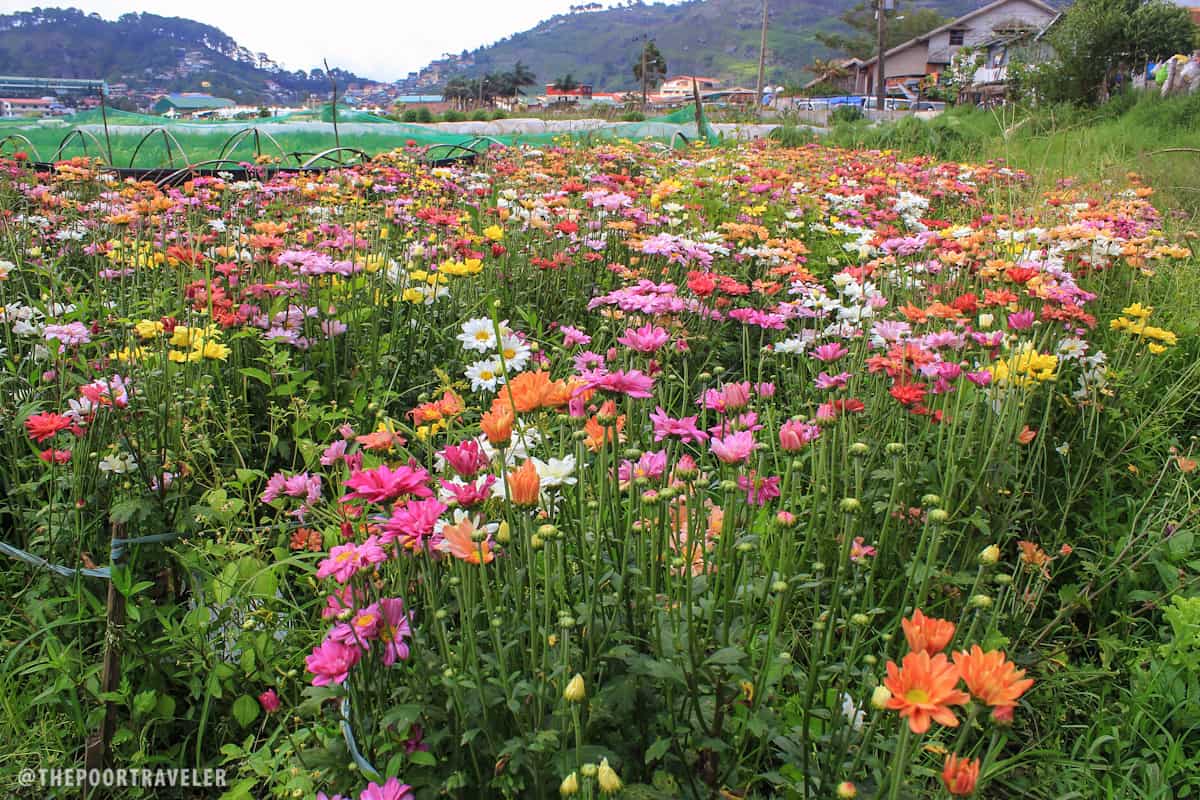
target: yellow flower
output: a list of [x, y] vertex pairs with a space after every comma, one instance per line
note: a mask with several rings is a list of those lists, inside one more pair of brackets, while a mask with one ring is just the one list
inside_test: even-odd
[[991, 367], [993, 378], [999, 386], [1009, 382], [1018, 386], [1028, 386], [1035, 381], [1046, 381], [1055, 379], [1058, 362], [1057, 356], [1040, 353], [1029, 344], [1021, 352], [1007, 359], [1001, 359], [993, 363]]
[[563, 695], [564, 699], [569, 702], [576, 703], [582, 702], [586, 696], [586, 688], [582, 675], [577, 673], [571, 679], [564, 690]]
[[1165, 346], [1154, 343], [1150, 343], [1146, 346], [1150, 353], [1155, 354], [1160, 354], [1166, 351], [1167, 348]]
[[204, 358], [219, 360], [225, 360], [231, 351], [227, 346], [214, 341], [207, 341], [203, 345], [199, 350]]
[[134, 348], [126, 348], [110, 353], [108, 358], [124, 363], [141, 360], [146, 357], [147, 351], [145, 348], [138, 347]]
[[164, 332], [164, 326], [162, 322], [150, 320], [142, 320], [134, 325], [135, 331], [140, 338], [145, 339], [150, 339]]
[[504, 230], [498, 225], [493, 224], [483, 230], [484, 237], [495, 242], [502, 241], [504, 237]]
[[404, 289], [402, 296], [402, 300], [413, 304], [420, 304], [424, 302], [424, 295], [419, 290], [412, 288]]
[[603, 794], [614, 794], [620, 791], [622, 787], [622, 783], [619, 777], [609, 764], [607, 758], [601, 760], [597, 773], [597, 779], [600, 789]]
[[576, 772], [571, 772], [561, 783], [559, 789], [560, 795], [565, 797], [572, 796], [578, 793], [579, 789], [578, 777]]
[[1150, 316], [1153, 312], [1153, 307], [1146, 307], [1139, 303], [1134, 304], [1121, 310], [1123, 315], [1140, 319], [1144, 319]]
[[182, 351], [174, 350], [169, 350], [168, 357], [170, 361], [178, 363], [183, 363], [189, 360], [187, 354]]

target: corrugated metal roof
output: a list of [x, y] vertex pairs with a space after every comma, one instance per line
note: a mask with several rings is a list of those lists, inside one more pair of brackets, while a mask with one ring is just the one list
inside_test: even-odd
[[221, 98], [199, 93], [166, 94], [162, 99], [178, 109], [207, 109], [231, 107], [235, 105], [235, 101], [225, 98]]

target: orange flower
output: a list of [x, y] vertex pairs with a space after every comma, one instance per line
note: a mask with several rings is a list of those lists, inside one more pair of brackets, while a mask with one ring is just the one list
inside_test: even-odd
[[1026, 425], [1018, 435], [1016, 440], [1022, 445], [1029, 445], [1036, 437], [1037, 431]]
[[960, 758], [954, 754], [948, 754], [942, 774], [943, 781], [950, 794], [958, 796], [966, 796], [974, 793], [980, 768], [980, 761], [964, 758]]
[[507, 474], [507, 480], [510, 501], [517, 506], [532, 506], [537, 504], [540, 488], [540, 479], [532, 460], [527, 459], [520, 468]]
[[1188, 474], [1195, 470], [1197, 466], [1197, 461], [1193, 459], [1182, 456], [1177, 456], [1177, 464], [1181, 472]]
[[945, 649], [953, 638], [955, 630], [955, 624], [946, 620], [926, 617], [918, 608], [913, 614], [912, 619], [902, 619], [902, 626], [910, 651], [924, 651], [932, 655]]
[[542, 406], [544, 398], [549, 394], [550, 386], [550, 381], [547, 373], [543, 371], [523, 372], [511, 378], [507, 383], [507, 387], [500, 390], [502, 395], [510, 394], [517, 413], [526, 413], [536, 410]]
[[380, 450], [385, 451], [405, 444], [406, 439], [392, 431], [383, 430], [372, 433], [358, 435], [355, 440], [364, 450]]
[[[588, 419], [584, 428], [587, 435], [584, 443], [592, 452], [597, 452], [606, 441], [611, 442], [613, 438], [612, 425], [605, 426], [600, 423], [598, 417], [603, 416], [611, 416], [615, 414], [616, 408], [615, 402], [610, 400], [603, 403], [597, 416]], [[623, 430], [626, 418], [624, 414], [616, 417], [615, 426], [618, 440], [623, 440]]]
[[468, 517], [453, 525], [447, 523], [441, 531], [442, 539], [437, 548], [444, 552], [448, 552], [454, 557], [472, 564], [484, 564], [491, 563], [495, 557], [491, 547], [490, 539], [486, 537], [481, 541], [477, 542], [473, 540], [473, 535], [477, 529], [473, 521]]
[[957, 669], [942, 652], [932, 656], [923, 650], [905, 655], [901, 668], [889, 660], [884, 684], [893, 696], [887, 701], [887, 708], [898, 711], [901, 717], [907, 717], [912, 733], [923, 734], [928, 730], [931, 720], [950, 727], [958, 727], [959, 721], [949, 706], [965, 704], [971, 697], [956, 688], [960, 676]]
[[1033, 679], [1024, 678], [1025, 672], [1006, 660], [1005, 654], [1001, 651], [983, 651], [976, 643], [969, 652], [963, 651], [953, 653], [953, 660], [972, 695], [988, 706], [1011, 709], [1023, 693], [1034, 683]]
[[482, 415], [480, 425], [482, 430], [492, 444], [498, 444], [506, 442], [511, 438], [512, 430], [515, 419], [511, 406], [502, 402], [493, 401], [492, 409]]
[[433, 422], [458, 414], [464, 410], [462, 398], [452, 391], [447, 390], [440, 399], [419, 405], [408, 413], [417, 424]]
[[1036, 568], [1040, 567], [1044, 568], [1052, 559], [1035, 543], [1028, 541], [1022, 540], [1017, 542], [1020, 550], [1020, 560], [1028, 566]]

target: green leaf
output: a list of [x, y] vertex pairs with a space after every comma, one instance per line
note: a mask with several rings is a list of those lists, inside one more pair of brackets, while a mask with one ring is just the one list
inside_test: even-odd
[[435, 757], [428, 751], [417, 750], [409, 755], [409, 761], [414, 764], [422, 766], [435, 766], [437, 762]]
[[133, 704], [133, 710], [135, 714], [142, 715], [146, 714], [153, 710], [157, 704], [156, 692], [152, 689], [140, 692], [135, 696]]
[[274, 384], [269, 374], [263, 370], [251, 367], [247, 367], [239, 370], [240, 374], [247, 377], [253, 378], [269, 387]]
[[256, 699], [248, 695], [242, 695], [233, 703], [232, 710], [233, 715], [240, 725], [244, 727], [247, 726], [259, 716], [260, 706]]
[[645, 756], [645, 763], [649, 764], [662, 758], [668, 751], [670, 747], [670, 740], [663, 738], [658, 738], [647, 748]]
[[735, 647], [726, 647], [716, 651], [712, 655], [707, 658], [705, 663], [711, 665], [730, 665], [738, 663], [746, 656], [742, 649]]

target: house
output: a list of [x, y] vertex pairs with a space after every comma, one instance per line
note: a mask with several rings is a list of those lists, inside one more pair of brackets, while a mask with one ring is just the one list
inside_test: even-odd
[[236, 105], [235, 101], [225, 98], [221, 98], [202, 93], [185, 92], [176, 94], [168, 94], [159, 99], [152, 108], [153, 113], [161, 115], [178, 116], [193, 115], [200, 112], [211, 111]]
[[542, 101], [548, 104], [561, 103], [577, 103], [590, 100], [593, 95], [593, 86], [589, 84], [579, 84], [571, 89], [557, 88], [557, 84], [546, 84]]
[[[913, 87], [926, 76], [940, 74], [950, 66], [953, 57], [960, 49], [978, 47], [1008, 32], [1039, 31], [1047, 26], [1059, 12], [1041, 0], [995, 0], [974, 11], [890, 49], [885, 53], [886, 85], [889, 94], [910, 95]], [[873, 57], [862, 62], [857, 69], [854, 89], [857, 94], [875, 95], [879, 58]]]
[[0, 117], [13, 117], [49, 114], [52, 110], [52, 106], [58, 105], [53, 98], [44, 97], [42, 98], [0, 98]]
[[693, 92], [693, 81], [701, 92], [711, 91], [719, 88], [721, 83], [719, 79], [697, 76], [677, 76], [664, 80], [658, 93], [666, 98], [685, 96], [691, 97]]
[[951, 67], [952, 72], [962, 70], [970, 76], [968, 80], [958, 80], [960, 87], [958, 102], [988, 105], [1004, 97], [1007, 91], [1010, 64], [1016, 62], [1028, 64], [1045, 62], [1054, 59], [1054, 53], [1045, 36], [1050, 29], [1063, 15], [1058, 14], [1045, 26], [1039, 30], [1005, 30], [986, 42], [981, 43], [964, 59], [965, 51], [960, 51], [960, 63]]

